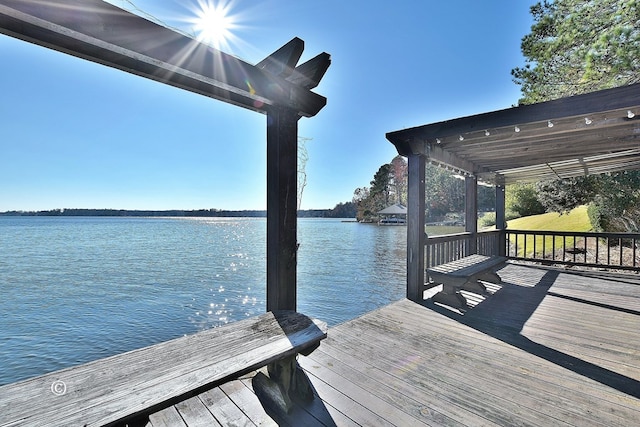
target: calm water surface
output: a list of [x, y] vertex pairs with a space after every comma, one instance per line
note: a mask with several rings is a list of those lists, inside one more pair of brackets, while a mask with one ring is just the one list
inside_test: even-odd
[[[4, 384], [203, 330], [265, 312], [266, 220], [253, 218], [105, 218], [81, 217], [0, 217], [0, 384]], [[298, 310], [335, 325], [405, 296], [406, 227], [382, 227], [324, 219], [298, 219]]]

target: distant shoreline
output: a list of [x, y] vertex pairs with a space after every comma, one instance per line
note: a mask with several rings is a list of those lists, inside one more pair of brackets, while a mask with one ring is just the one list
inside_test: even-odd
[[[53, 209], [55, 210], [33, 211], [10, 211], [0, 212], [0, 216], [93, 216], [116, 217], [267, 217], [267, 210], [225, 210], [211, 209], [189, 210], [140, 210], [106, 209]], [[334, 218], [333, 209], [316, 209], [314, 210], [302, 210], [298, 211], [298, 217]]]

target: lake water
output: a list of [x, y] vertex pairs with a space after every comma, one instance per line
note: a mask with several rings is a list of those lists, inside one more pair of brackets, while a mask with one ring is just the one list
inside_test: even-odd
[[[0, 384], [5, 384], [203, 330], [264, 312], [266, 293], [266, 218], [197, 218], [0, 217]], [[404, 297], [406, 276], [406, 228], [366, 225], [332, 219], [298, 219], [298, 311], [335, 325]]]

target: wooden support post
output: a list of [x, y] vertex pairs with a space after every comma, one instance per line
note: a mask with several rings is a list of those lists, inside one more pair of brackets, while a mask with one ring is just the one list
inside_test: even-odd
[[469, 254], [464, 255], [477, 254], [477, 180], [475, 176], [467, 176], [465, 179], [465, 231], [471, 233], [471, 238], [469, 244]]
[[297, 127], [299, 116], [295, 110], [275, 107], [269, 110], [267, 116], [267, 301], [266, 305], [267, 311], [282, 310], [296, 310], [297, 234]]
[[496, 207], [495, 205], [496, 213], [496, 229], [500, 231], [498, 239], [498, 246], [496, 255], [502, 256], [506, 256], [506, 225], [505, 190], [505, 185], [496, 185], [495, 189], [496, 193]]
[[426, 156], [418, 154], [410, 154], [408, 157], [408, 203], [407, 226], [407, 299], [414, 301], [422, 301], [424, 297], [425, 277], [425, 245], [426, 241], [425, 224], [425, 178]]

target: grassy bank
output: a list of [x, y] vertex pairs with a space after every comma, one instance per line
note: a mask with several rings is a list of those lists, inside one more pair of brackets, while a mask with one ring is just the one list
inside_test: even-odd
[[[567, 214], [549, 213], [520, 218], [508, 221], [508, 229], [519, 230], [532, 230], [582, 232], [592, 231], [592, 227], [587, 212], [587, 206], [581, 206], [574, 209]], [[534, 236], [527, 236], [526, 248], [534, 248]], [[538, 236], [535, 243], [537, 248], [542, 248], [544, 236]], [[553, 245], [552, 237], [549, 236], [544, 243], [548, 249]], [[573, 238], [567, 238], [565, 243], [569, 246], [573, 244]], [[557, 241], [556, 246], [562, 245], [562, 241]], [[519, 250], [518, 256], [525, 255]]]
[[587, 212], [587, 206], [581, 206], [574, 209], [567, 214], [549, 213], [519, 218], [508, 221], [508, 228], [520, 230], [537, 230], [560, 231], [566, 231], [587, 232], [593, 230]]

